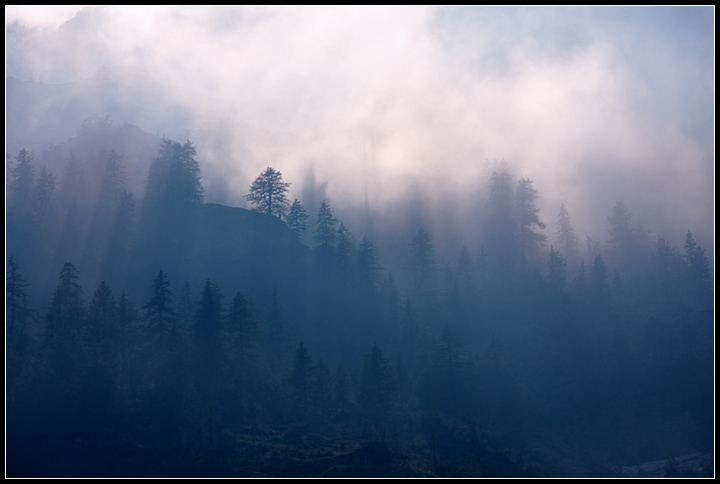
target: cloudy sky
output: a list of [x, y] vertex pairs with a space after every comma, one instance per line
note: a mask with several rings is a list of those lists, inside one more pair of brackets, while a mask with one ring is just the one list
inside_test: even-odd
[[[312, 8], [228, 7], [6, 7], [6, 75], [48, 83], [72, 82], [108, 70], [132, 85], [162, 90], [162, 97], [193, 114], [172, 136], [190, 135], [196, 141], [205, 176], [223, 202], [242, 205], [249, 181], [268, 165], [282, 171], [298, 196], [311, 168], [336, 207], [351, 206], [366, 197], [373, 210], [418, 197], [429, 211], [458, 206], [469, 213], [490, 172], [503, 160], [516, 176], [531, 178], [540, 193], [541, 216], [551, 228], [564, 201], [580, 234], [604, 238], [606, 216], [619, 199], [654, 232], [677, 231], [667, 237], [677, 244], [688, 228], [708, 239], [714, 235], [714, 7], [641, 8], [323, 7]], [[156, 133], [156, 126], [139, 126]]]

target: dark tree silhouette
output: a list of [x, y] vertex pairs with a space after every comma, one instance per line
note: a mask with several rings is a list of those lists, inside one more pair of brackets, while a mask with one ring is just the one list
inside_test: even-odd
[[334, 218], [332, 210], [327, 199], [323, 199], [322, 203], [318, 211], [317, 218], [315, 235], [315, 239], [319, 246], [326, 249], [329, 248], [334, 247], [337, 239], [337, 219]]
[[308, 226], [307, 222], [308, 216], [302, 204], [296, 199], [295, 199], [291, 207], [286, 220], [288, 225], [297, 235], [300, 240], [307, 232]]
[[627, 210], [621, 200], [613, 208], [610, 216], [608, 216], [608, 221], [610, 225], [609, 233], [611, 238], [607, 242], [613, 247], [621, 247], [632, 243], [635, 235], [632, 225], [632, 213]]
[[89, 305], [88, 326], [88, 333], [87, 337], [89, 360], [89, 373], [86, 388], [89, 397], [88, 401], [96, 410], [86, 417], [94, 426], [93, 432], [100, 432], [105, 427], [112, 424], [109, 420], [112, 414], [112, 408], [116, 402], [119, 388], [119, 378], [122, 368], [121, 364], [123, 355], [122, 340], [119, 329], [119, 315], [116, 300], [107, 284], [104, 280], [97, 288]]
[[352, 269], [352, 263], [354, 248], [354, 243], [352, 235], [345, 225], [341, 222], [337, 231], [337, 257], [341, 273], [345, 276], [349, 275]]
[[62, 266], [46, 319], [47, 323], [39, 367], [44, 383], [47, 387], [68, 394], [73, 393], [78, 387], [82, 378], [82, 373], [85, 368], [85, 357], [86, 353], [82, 346], [81, 334], [86, 322], [86, 311], [83, 290], [79, 282], [79, 272], [73, 263], [67, 262]]
[[512, 178], [510, 174], [505, 171], [493, 172], [490, 182], [490, 192], [486, 210], [486, 220], [484, 233], [485, 245], [490, 256], [502, 266], [500, 270], [505, 271], [515, 255], [515, 221], [513, 215], [513, 197]]
[[36, 242], [36, 229], [33, 214], [33, 202], [36, 179], [34, 163], [34, 159], [27, 150], [22, 149], [15, 159], [15, 164], [8, 167], [9, 177], [6, 187], [7, 187], [6, 242], [12, 252], [19, 256], [23, 260], [29, 259], [33, 254], [32, 250]]
[[218, 286], [214, 283], [207, 279], [204, 286], [198, 306], [195, 323], [195, 332], [196, 342], [204, 345], [208, 345], [208, 350], [216, 351], [222, 325], [222, 295]]
[[254, 348], [258, 335], [257, 324], [254, 318], [252, 310], [248, 301], [239, 290], [235, 295], [231, 303], [227, 319], [228, 330], [230, 334], [234, 351], [238, 352], [237, 353], [240, 366], [244, 366], [249, 352]]
[[183, 144], [169, 140], [164, 140], [158, 156], [153, 160], [151, 165], [141, 212], [140, 226], [143, 242], [139, 246], [143, 249], [146, 264], [154, 263], [174, 267], [178, 264], [184, 255], [200, 208], [204, 199], [204, 193], [201, 181], [199, 163], [195, 160], [196, 150], [190, 140]]
[[652, 282], [656, 296], [653, 302], [657, 308], [667, 309], [669, 305], [674, 304], [676, 299], [680, 294], [682, 289], [683, 273], [685, 265], [682, 257], [675, 248], [670, 245], [663, 237], [658, 236], [655, 246], [655, 250], [651, 258], [652, 264], [651, 272]]
[[537, 253], [537, 250], [545, 244], [546, 236], [535, 230], [543, 230], [546, 225], [539, 220], [539, 209], [535, 203], [538, 197], [538, 191], [533, 186], [531, 180], [526, 179], [519, 180], [515, 194], [518, 228], [519, 232], [518, 237], [520, 254], [523, 260]]
[[29, 320], [31, 313], [28, 294], [26, 289], [29, 285], [21, 274], [12, 254], [8, 260], [6, 272], [6, 329], [10, 339], [16, 330], [25, 331], [24, 327]]
[[364, 282], [372, 287], [378, 286], [380, 274], [382, 269], [379, 264], [379, 260], [376, 249], [374, 245], [367, 236], [364, 235], [357, 255], [357, 263], [358, 273], [360, 277]]
[[57, 195], [57, 183], [56, 176], [43, 168], [37, 178], [36, 184], [32, 196], [32, 229], [33, 239], [23, 243], [30, 249], [37, 266], [56, 262], [53, 257], [56, 250], [58, 209], [56, 201]]
[[78, 334], [85, 322], [85, 311], [83, 290], [79, 282], [79, 272], [73, 263], [65, 262], [62, 267], [59, 276], [59, 280], [53, 295], [47, 319], [48, 325], [46, 334], [49, 338], [64, 334]]
[[32, 211], [33, 217], [40, 225], [46, 227], [55, 219], [54, 215], [56, 190], [57, 186], [57, 180], [55, 175], [49, 172], [43, 167], [37, 181], [33, 195]]
[[158, 210], [162, 213], [173, 211], [185, 212], [190, 206], [202, 204], [204, 197], [204, 190], [202, 186], [199, 163], [195, 160], [196, 150], [193, 144], [189, 140], [183, 144], [165, 139], [162, 144], [159, 155], [152, 162], [148, 179], [144, 205], [144, 209]]
[[697, 244], [691, 232], [687, 231], [686, 238], [684, 246], [685, 250], [685, 260], [689, 269], [690, 283], [691, 288], [696, 294], [703, 295], [709, 295], [709, 289], [712, 288], [712, 270], [704, 249]]
[[[171, 160], [168, 185], [170, 197], [180, 206], [201, 205], [204, 200], [204, 189], [201, 182], [200, 166], [195, 157], [197, 153], [194, 145], [188, 140], [182, 145], [179, 143], [170, 142], [170, 146], [161, 150], [161, 156], [169, 156]], [[168, 150], [170, 153], [163, 153]]]
[[10, 256], [7, 263], [6, 280], [6, 340], [7, 346], [6, 363], [7, 389], [9, 394], [15, 389], [15, 385], [20, 381], [21, 377], [29, 368], [31, 345], [31, 331], [30, 324], [32, 320], [32, 311], [26, 289], [29, 285], [22, 276], [12, 256]]
[[624, 274], [635, 277], [642, 271], [646, 270], [645, 264], [649, 259], [649, 253], [645, 253], [644, 240], [644, 231], [633, 224], [632, 213], [628, 211], [622, 202], [618, 202], [613, 208], [607, 219], [610, 224], [607, 255], [610, 265], [622, 268]]
[[170, 289], [170, 283], [166, 274], [161, 269], [153, 282], [152, 294], [143, 307], [146, 333], [155, 341], [161, 341], [169, 336], [174, 340], [177, 336], [177, 316], [173, 306], [173, 298]]
[[15, 159], [15, 163], [8, 169], [10, 177], [8, 185], [8, 209], [17, 212], [24, 210], [29, 212], [31, 208], [31, 203], [35, 182], [35, 175], [34, 158], [26, 149], [22, 149]]
[[557, 219], [557, 228], [555, 233], [557, 242], [559, 243], [559, 247], [568, 259], [573, 260], [577, 254], [578, 241], [576, 233], [573, 227], [572, 228], [570, 217], [566, 209], [564, 204], [562, 204]]
[[381, 348], [375, 342], [370, 354], [365, 357], [360, 379], [360, 389], [358, 397], [365, 408], [366, 411], [372, 414], [386, 413], [389, 410], [394, 398], [396, 389], [396, 384], [393, 371]]
[[249, 194], [244, 197], [253, 204], [253, 210], [259, 212], [272, 216], [283, 217], [288, 208], [289, 204], [287, 197], [287, 193], [290, 183], [283, 182], [281, 172], [277, 171], [271, 167], [267, 167], [265, 171], [256, 178], [251, 185]]
[[222, 294], [219, 287], [214, 283], [207, 279], [199, 300], [195, 321], [194, 342], [194, 354], [195, 358], [194, 365], [195, 379], [197, 388], [203, 391], [208, 392], [214, 389], [219, 377], [218, 373], [220, 368], [221, 356], [221, 343], [223, 320]]

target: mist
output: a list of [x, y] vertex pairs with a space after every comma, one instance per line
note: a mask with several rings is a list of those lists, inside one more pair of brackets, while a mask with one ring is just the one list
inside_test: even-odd
[[714, 476], [714, 7], [242, 7], [8, 6], [6, 10], [6, 336], [7, 476], [18, 477], [708, 477]]
[[[368, 202], [368, 210], [386, 214], [393, 206], [413, 204], [414, 193], [422, 193], [428, 220], [459, 210], [461, 222], [472, 217], [473, 203], [496, 162], [504, 160], [518, 177], [531, 178], [540, 192], [541, 217], [552, 225], [562, 202], [569, 208], [580, 234], [602, 239], [607, 235], [606, 214], [621, 199], [652, 232], [681, 235], [690, 228], [708, 246], [712, 245], [713, 189], [714, 21], [712, 8], [414, 8], [118, 7], [36, 8], [7, 7], [7, 75], [52, 84], [73, 82], [103, 73], [119, 86], [114, 95], [143, 92], [143, 99], [128, 95], [117, 123], [128, 122], [169, 137], [188, 137], [198, 145], [209, 200], [243, 207], [248, 185], [267, 166], [274, 166], [292, 183], [291, 196], [301, 198], [303, 182], [311, 169], [340, 215]], [[184, 114], [167, 119], [168, 108]], [[359, 221], [348, 221], [358, 231], [364, 230]]]

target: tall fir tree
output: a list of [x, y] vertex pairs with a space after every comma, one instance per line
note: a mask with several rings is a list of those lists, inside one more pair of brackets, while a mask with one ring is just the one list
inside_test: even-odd
[[358, 394], [358, 398], [363, 405], [366, 412], [372, 415], [380, 415], [389, 412], [394, 401], [396, 390], [396, 384], [394, 372], [385, 356], [384, 351], [375, 343], [374, 343], [370, 354], [365, 357], [360, 377], [360, 386]]
[[32, 348], [32, 326], [33, 314], [27, 289], [29, 285], [21, 273], [12, 255], [8, 258], [6, 274], [6, 359], [7, 395], [14, 399], [13, 393], [30, 368]]
[[337, 238], [337, 219], [333, 216], [333, 212], [327, 199], [323, 199], [322, 203], [318, 211], [316, 224], [315, 239], [319, 247], [326, 249], [334, 248]]
[[144, 241], [141, 245], [146, 252], [148, 260], [174, 266], [183, 255], [188, 236], [194, 228], [194, 221], [204, 200], [204, 189], [201, 182], [200, 167], [196, 159], [196, 149], [189, 140], [183, 144], [165, 139], [162, 144], [158, 156], [154, 158], [151, 164], [141, 211], [140, 226]]
[[87, 367], [86, 357], [87, 353], [82, 343], [82, 338], [86, 322], [87, 312], [84, 300], [84, 292], [79, 281], [80, 275], [78, 270], [72, 262], [66, 262], [62, 266], [46, 318], [46, 327], [40, 360], [39, 371], [47, 389], [53, 391], [61, 391], [66, 395], [75, 393], [84, 379], [83, 373]]
[[516, 247], [516, 222], [514, 217], [512, 177], [507, 171], [498, 171], [493, 173], [490, 180], [489, 195], [485, 208], [484, 245], [491, 259], [496, 264], [495, 271], [507, 275], [515, 255]]
[[357, 265], [358, 273], [363, 283], [371, 287], [376, 287], [379, 283], [381, 268], [375, 246], [367, 236], [363, 236], [361, 244], [359, 248], [356, 261]]
[[33, 213], [33, 205], [36, 182], [36, 176], [33, 156], [27, 150], [22, 149], [15, 159], [15, 163], [8, 168], [9, 175], [6, 198], [7, 209], [6, 218], [6, 243], [10, 251], [22, 260], [31, 260], [36, 258], [35, 250], [37, 239], [37, 232], [35, 220]]
[[299, 239], [302, 239], [308, 228], [307, 219], [308, 221], [308, 216], [302, 204], [297, 200], [296, 198], [290, 208], [290, 211], [286, 219], [287, 225], [295, 232]]
[[548, 261], [548, 277], [551, 287], [555, 290], [560, 290], [564, 288], [567, 280], [567, 270], [566, 268], [567, 264], [565, 258], [561, 255], [559, 251], [555, 251], [553, 246], [551, 244], [551, 249]]
[[555, 234], [560, 250], [568, 260], [572, 261], [577, 257], [578, 243], [578, 239], [575, 230], [572, 225], [570, 217], [563, 203], [561, 206], [557, 220], [557, 226]]
[[210, 392], [215, 390], [220, 378], [219, 372], [223, 358], [221, 354], [223, 349], [221, 342], [224, 322], [223, 315], [222, 294], [219, 287], [207, 278], [201, 294], [196, 313], [193, 346], [195, 362], [193, 366], [196, 386], [200, 391]]
[[155, 278], [153, 282], [152, 294], [143, 307], [145, 326], [145, 330], [152, 341], [163, 343], [169, 337], [172, 341], [176, 340], [178, 335], [177, 328], [177, 315], [173, 306], [173, 297], [170, 288], [170, 282], [164, 271], [160, 270]]
[[344, 278], [348, 278], [352, 272], [353, 264], [354, 241], [352, 235], [345, 225], [341, 222], [337, 231], [337, 248], [336, 253], [340, 271]]
[[692, 235], [691, 231], [687, 231], [686, 238], [684, 246], [685, 250], [685, 259], [688, 269], [689, 278], [688, 283], [691, 289], [692, 293], [708, 300], [711, 298], [713, 282], [712, 277], [712, 270], [708, 259], [705, 253], [705, 249], [699, 246]]
[[538, 190], [534, 188], [531, 180], [524, 178], [519, 181], [515, 192], [516, 210], [518, 226], [518, 238], [521, 261], [525, 262], [530, 258], [537, 254], [540, 247], [544, 246], [547, 236], [538, 231], [544, 230], [546, 226], [539, 218], [539, 209], [536, 205], [536, 201], [538, 197]]

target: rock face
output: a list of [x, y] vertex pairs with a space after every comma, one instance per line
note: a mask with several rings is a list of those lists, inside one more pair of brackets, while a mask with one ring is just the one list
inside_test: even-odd
[[667, 459], [648, 462], [633, 466], [622, 466], [621, 471], [622, 475], [626, 477], [647, 477], [651, 478], [664, 477], [713, 477], [713, 470], [714, 454], [694, 453], [674, 458], [672, 457]]

